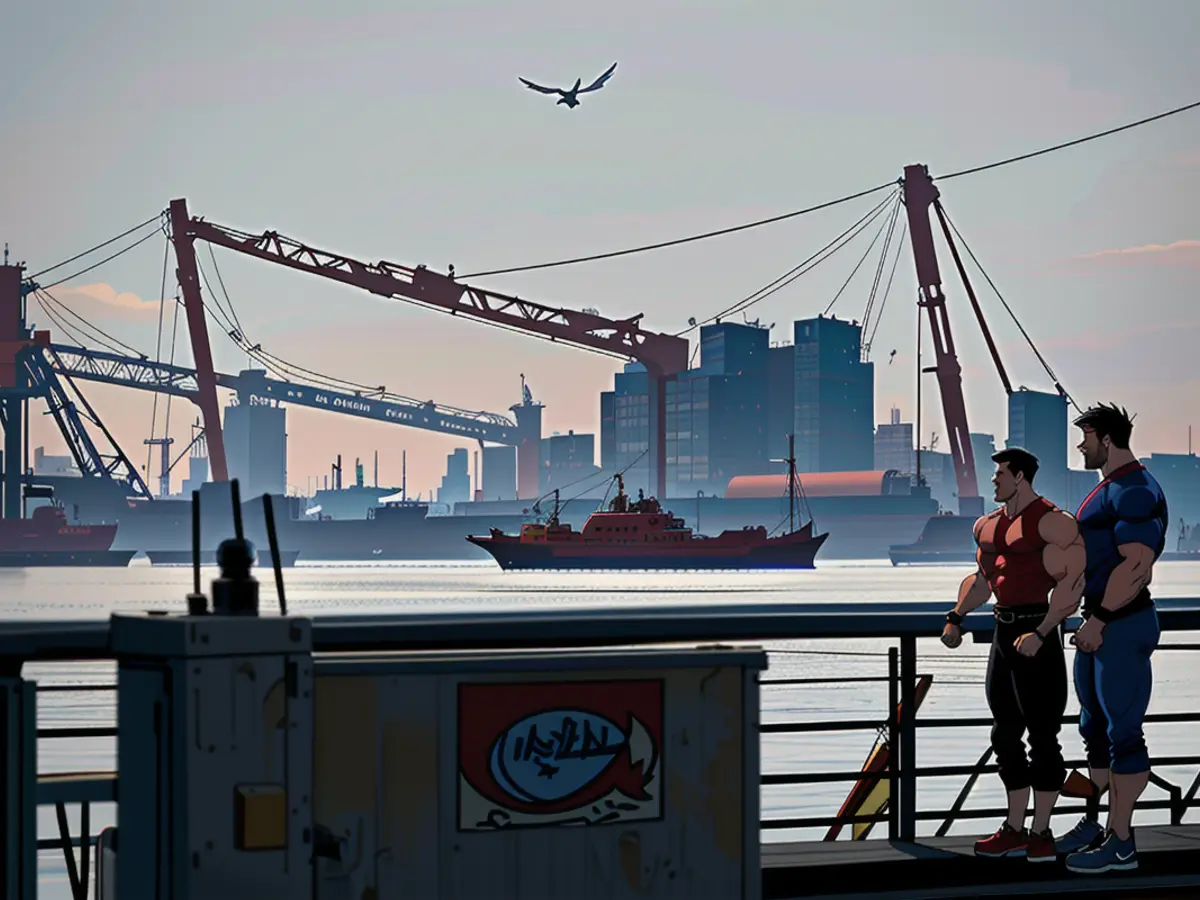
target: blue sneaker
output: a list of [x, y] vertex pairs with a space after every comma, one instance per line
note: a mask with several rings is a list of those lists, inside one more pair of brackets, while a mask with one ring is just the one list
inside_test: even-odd
[[1071, 830], [1056, 840], [1056, 853], [1061, 854], [1072, 854], [1095, 848], [1105, 836], [1105, 829], [1096, 821], [1085, 816]]
[[1071, 854], [1066, 858], [1066, 868], [1072, 872], [1086, 874], [1096, 874], [1112, 871], [1124, 871], [1137, 869], [1138, 865], [1136, 847], [1132, 833], [1128, 840], [1122, 841], [1111, 831], [1101, 845], [1095, 849]]

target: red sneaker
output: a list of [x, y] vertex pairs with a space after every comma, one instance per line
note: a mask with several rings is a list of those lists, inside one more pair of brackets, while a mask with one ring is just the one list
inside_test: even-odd
[[1031, 832], [1028, 837], [1026, 854], [1027, 861], [1036, 863], [1055, 862], [1057, 857], [1054, 837], [1049, 828], [1039, 833]]
[[1015, 830], [1006, 821], [994, 835], [976, 842], [974, 846], [975, 856], [990, 858], [1015, 857], [1025, 857], [1029, 842], [1029, 833], [1026, 829]]

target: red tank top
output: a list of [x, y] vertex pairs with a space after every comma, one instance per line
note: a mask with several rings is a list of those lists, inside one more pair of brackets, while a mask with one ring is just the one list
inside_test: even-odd
[[1045, 605], [1056, 582], [1047, 572], [1043, 564], [1042, 552], [1048, 543], [1039, 535], [1039, 522], [1045, 514], [1058, 508], [1040, 496], [1012, 519], [1002, 510], [996, 523], [995, 544], [996, 555], [988, 581], [998, 604], [1004, 606]]

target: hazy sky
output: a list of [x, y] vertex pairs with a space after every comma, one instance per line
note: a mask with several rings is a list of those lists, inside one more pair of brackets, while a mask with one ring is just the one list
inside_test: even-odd
[[[44, 0], [7, 9], [0, 35], [0, 112], [6, 137], [0, 176], [0, 236], [35, 272], [116, 234], [185, 196], [194, 214], [246, 231], [273, 229], [348, 256], [472, 272], [665, 240], [810, 205], [895, 178], [913, 161], [943, 173], [1037, 148], [1200, 99], [1200, 4], [1192, 0], [1043, 0], [1039, 2], [824, 0], [612, 0], [603, 4], [508, 2], [183, 2]], [[1138, 413], [1135, 449], [1183, 452], [1189, 421], [1200, 426], [1195, 348], [1200, 340], [1200, 110], [1125, 134], [1023, 164], [943, 183], [943, 204], [1063, 381], [1081, 403], [1115, 399]], [[520, 372], [546, 407], [546, 430], [599, 431], [598, 395], [621, 363], [429, 312], [218, 249], [220, 270], [248, 336], [275, 355], [315, 370], [460, 407], [502, 412], [519, 399]], [[646, 255], [482, 280], [482, 285], [555, 305], [596, 308], [616, 318], [644, 311], [646, 328], [674, 332], [731, 304], [806, 258], [871, 207], [871, 199], [765, 228]], [[410, 490], [429, 490], [459, 440], [317, 412], [289, 412], [290, 482], [302, 486], [340, 451], [350, 464], [380, 449], [382, 481], [398, 482], [400, 449], [408, 448]], [[158, 239], [52, 293], [128, 344], [154, 355], [164, 244]], [[912, 418], [915, 277], [904, 257], [876, 339], [878, 422], [897, 404]], [[1005, 397], [947, 253], [942, 260], [973, 430], [1005, 434]], [[862, 253], [869, 235], [750, 311], [790, 340], [790, 321], [822, 311]], [[84, 386], [131, 456], [143, 461], [151, 420], [151, 395]], [[985, 282], [977, 290], [1014, 382], [1045, 389], [1050, 383]], [[521, 87], [517, 75], [553, 85], [596, 76], [615, 60], [621, 65], [607, 87], [572, 111]], [[861, 319], [871, 280], [867, 265], [833, 311]], [[246, 358], [218, 332], [213, 338], [218, 369], [236, 372]], [[196, 410], [177, 403], [171, 431], [183, 440]], [[923, 442], [944, 431], [935, 400], [927, 408]], [[48, 419], [41, 419], [34, 440], [60, 446]], [[191, 359], [181, 326], [178, 359]]]

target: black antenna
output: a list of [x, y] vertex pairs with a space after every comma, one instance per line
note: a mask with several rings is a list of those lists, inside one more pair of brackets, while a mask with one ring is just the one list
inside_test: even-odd
[[241, 506], [240, 497], [240, 492], [238, 479], [234, 478], [230, 482], [233, 516], [235, 533], [235, 537], [238, 542], [244, 542], [244, 533]]
[[208, 599], [201, 591], [200, 573], [201, 569], [200, 552], [200, 533], [201, 529], [200, 508], [200, 495], [198, 490], [193, 490], [192, 495], [192, 542], [193, 564], [193, 591], [187, 597], [188, 615], [205, 615], [208, 611]]
[[264, 494], [262, 500], [269, 547], [272, 559], [275, 581], [281, 616], [286, 617], [287, 613], [280, 550], [278, 544], [272, 497], [268, 494]]

